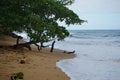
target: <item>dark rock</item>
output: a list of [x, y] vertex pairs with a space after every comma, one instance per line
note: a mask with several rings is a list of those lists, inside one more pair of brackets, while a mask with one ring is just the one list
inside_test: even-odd
[[25, 60], [20, 60], [20, 64], [25, 64]]
[[3, 48], [3, 46], [0, 46], [0, 48]]

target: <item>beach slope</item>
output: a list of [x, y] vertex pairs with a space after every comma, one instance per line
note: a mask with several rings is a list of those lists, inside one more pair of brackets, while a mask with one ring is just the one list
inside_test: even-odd
[[[24, 80], [70, 80], [70, 78], [63, 72], [58, 68], [56, 66], [56, 62], [60, 61], [59, 60], [72, 58], [75, 56], [72, 54], [66, 54], [62, 52], [64, 51], [57, 49], [55, 49], [53, 53], [48, 52], [51, 50], [48, 48], [44, 48], [43, 50], [39, 51], [35, 48], [37, 47], [32, 46], [32, 51], [30, 51], [24, 48], [25, 49], [14, 49], [7, 47], [0, 47], [0, 80], [10, 80], [10, 78], [11, 74], [21, 72], [25, 73], [24, 74]], [[4, 45], [6, 46], [15, 44], [16, 39], [14, 39], [8, 36], [2, 36], [1, 34], [0, 39], [0, 45]], [[23, 63], [21, 63], [21, 59], [22, 60], [26, 61]], [[21, 42], [23, 42], [22, 40]]]

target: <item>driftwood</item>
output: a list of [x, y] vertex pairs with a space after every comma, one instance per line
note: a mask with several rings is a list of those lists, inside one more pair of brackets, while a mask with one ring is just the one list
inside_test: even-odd
[[62, 53], [73, 54], [75, 53], [75, 50], [70, 52], [69, 51], [65, 51]]

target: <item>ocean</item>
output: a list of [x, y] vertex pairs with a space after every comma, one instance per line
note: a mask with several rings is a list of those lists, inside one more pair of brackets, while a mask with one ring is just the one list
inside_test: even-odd
[[62, 60], [56, 63], [57, 67], [58, 67], [64, 72], [72, 79], [70, 80], [120, 80], [120, 30], [70, 30], [71, 35], [63, 41], [60, 41], [55, 44], [55, 47], [64, 50], [71, 51], [75, 50], [75, 55], [76, 57], [72, 59], [68, 59]]

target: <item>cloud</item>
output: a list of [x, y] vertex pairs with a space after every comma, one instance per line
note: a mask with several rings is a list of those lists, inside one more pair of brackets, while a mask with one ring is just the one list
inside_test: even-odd
[[88, 13], [120, 13], [120, 0], [75, 0], [75, 3], [72, 5], [68, 7], [78, 13], [79, 12], [80, 12], [83, 13], [81, 12], [85, 13], [83, 12]]
[[120, 18], [120, 0], [75, 0], [75, 3], [69, 6], [68, 7], [73, 10], [76, 14], [78, 14], [81, 19], [88, 20], [88, 23], [84, 23], [84, 24], [80, 26], [81, 25], [72, 25], [69, 27], [66, 28], [71, 29], [120, 29], [120, 22], [119, 24]]

